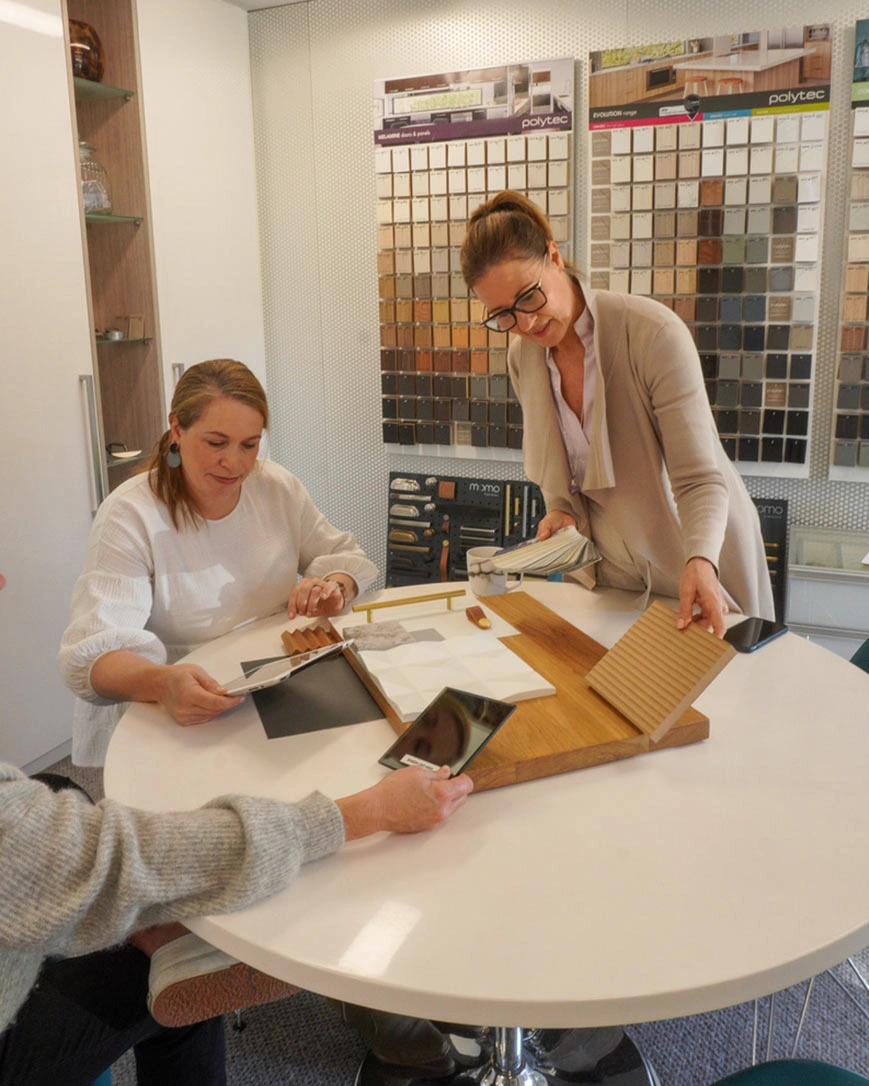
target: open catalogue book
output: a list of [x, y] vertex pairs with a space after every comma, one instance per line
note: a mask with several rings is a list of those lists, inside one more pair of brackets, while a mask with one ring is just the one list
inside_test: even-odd
[[575, 527], [569, 526], [554, 533], [546, 540], [530, 539], [501, 550], [487, 560], [494, 571], [545, 576], [578, 569], [600, 560], [601, 556], [593, 542], [579, 533]]

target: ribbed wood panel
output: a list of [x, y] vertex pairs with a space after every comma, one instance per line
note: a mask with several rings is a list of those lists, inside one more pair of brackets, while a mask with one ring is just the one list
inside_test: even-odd
[[681, 631], [676, 628], [674, 611], [656, 600], [589, 672], [587, 678], [589, 685], [653, 740], [660, 740], [691, 702], [727, 664], [736, 651], [733, 647], [695, 624]]

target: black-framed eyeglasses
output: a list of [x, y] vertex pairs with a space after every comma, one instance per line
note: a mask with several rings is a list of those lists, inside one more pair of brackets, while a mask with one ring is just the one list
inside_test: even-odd
[[482, 323], [488, 329], [498, 332], [507, 332], [513, 329], [518, 323], [517, 313], [534, 313], [547, 304], [547, 297], [541, 286], [542, 278], [542, 268], [541, 277], [536, 284], [519, 295], [512, 306], [500, 310], [488, 316]]

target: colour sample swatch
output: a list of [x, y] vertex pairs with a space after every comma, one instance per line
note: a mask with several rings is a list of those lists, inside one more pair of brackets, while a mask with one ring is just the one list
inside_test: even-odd
[[392, 445], [437, 445], [439, 454], [472, 455], [471, 448], [521, 449], [522, 413], [510, 390], [507, 374], [508, 335], [484, 328], [484, 306], [470, 295], [461, 274], [459, 254], [470, 212], [506, 187], [526, 193], [547, 216], [563, 254], [570, 257], [573, 195], [572, 160], [574, 61], [569, 58], [466, 71], [377, 81], [375, 88], [375, 157], [378, 243], [377, 249], [383, 441]]
[[852, 128], [850, 173], [844, 249], [846, 258], [840, 316], [838, 365], [834, 400], [829, 475], [832, 479], [869, 481], [869, 312], [866, 307], [869, 294], [869, 20], [859, 20], [856, 25], [854, 62], [852, 82]]
[[645, 45], [590, 54], [590, 225], [589, 266], [591, 287], [651, 296], [675, 311], [687, 324], [696, 343], [708, 395], [723, 446], [743, 474], [807, 477], [828, 126], [831, 40], [829, 26], [820, 24]]

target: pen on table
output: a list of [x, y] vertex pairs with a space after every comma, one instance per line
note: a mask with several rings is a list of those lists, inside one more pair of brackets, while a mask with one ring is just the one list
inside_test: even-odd
[[468, 619], [477, 626], [482, 629], [487, 629], [491, 627], [491, 622], [485, 615], [481, 607], [475, 605], [467, 608], [465, 612]]

